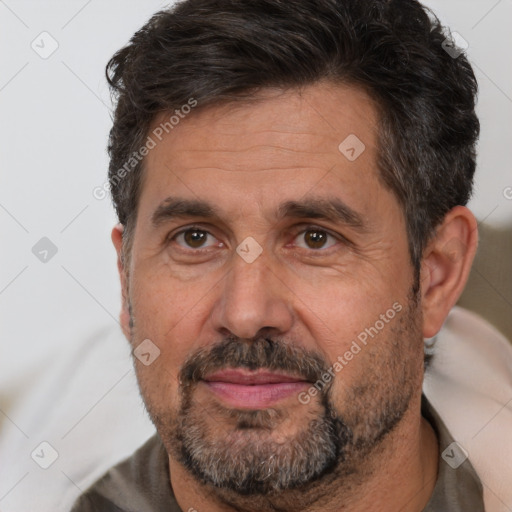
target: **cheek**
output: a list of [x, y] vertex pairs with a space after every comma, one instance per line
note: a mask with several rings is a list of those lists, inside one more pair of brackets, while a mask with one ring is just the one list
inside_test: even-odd
[[157, 394], [171, 401], [177, 393], [179, 371], [186, 358], [199, 347], [201, 328], [208, 317], [209, 299], [207, 290], [212, 289], [203, 282], [192, 285], [152, 271], [147, 277], [140, 272], [134, 276], [131, 296], [134, 319], [133, 338], [132, 344], [134, 348], [147, 338], [158, 347], [159, 356], [148, 368], [137, 362], [138, 374], [142, 384], [146, 387], [148, 393]]
[[164, 269], [164, 265], [153, 268], [146, 273], [142, 268], [133, 278], [133, 285], [131, 297], [136, 324], [139, 334], [148, 337], [152, 335], [158, 340], [163, 341], [174, 337], [174, 333], [181, 324], [185, 324], [190, 321], [201, 307], [200, 299], [204, 297], [210, 287], [203, 282], [184, 282], [174, 277]]
[[[338, 275], [337, 279], [319, 281], [317, 286], [302, 290], [305, 296], [301, 322], [309, 329], [308, 333], [316, 344], [314, 348], [323, 354], [330, 368], [321, 380], [331, 382], [335, 403], [341, 403], [355, 399], [351, 392], [361, 386], [376, 384], [385, 378], [394, 379], [390, 371], [390, 361], [393, 357], [393, 350], [397, 343], [404, 343], [401, 333], [407, 308], [407, 282], [399, 283], [394, 287], [380, 275], [368, 273], [359, 277]], [[406, 353], [407, 347], [400, 348]]]
[[150, 365], [146, 366], [141, 363], [137, 362], [136, 367], [136, 373], [139, 386], [144, 401], [150, 410], [157, 411], [172, 410], [176, 408], [178, 404], [178, 381], [177, 377], [167, 366], [162, 356], [161, 356]]
[[[389, 323], [405, 306], [406, 285], [397, 284], [395, 288], [378, 276], [369, 272], [356, 277], [347, 273], [343, 275], [339, 274], [325, 279], [320, 279], [313, 285], [295, 287], [297, 296], [302, 299], [296, 303], [302, 312], [303, 321], [310, 326], [314, 326], [315, 333], [313, 337], [320, 343], [325, 343], [331, 349], [339, 349], [334, 355], [340, 355], [340, 351], [344, 351], [348, 342], [356, 337], [367, 328], [373, 327], [377, 321], [379, 328]], [[385, 319], [380, 319], [383, 314]]]
[[[331, 351], [332, 371], [334, 375], [332, 386], [333, 401], [341, 407], [351, 403], [359, 404], [359, 409], [363, 410], [367, 407], [378, 410], [384, 397], [390, 399], [414, 387], [422, 388], [423, 348], [418, 313], [409, 310], [410, 304], [395, 302], [392, 307], [384, 311], [383, 316], [361, 328], [358, 333], [336, 351]], [[348, 408], [358, 414], [358, 410]]]

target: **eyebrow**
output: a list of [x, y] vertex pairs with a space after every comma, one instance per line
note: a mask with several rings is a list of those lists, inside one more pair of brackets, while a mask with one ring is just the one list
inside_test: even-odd
[[[287, 218], [309, 218], [320, 219], [346, 225], [360, 232], [367, 232], [367, 226], [361, 214], [344, 203], [340, 198], [309, 198], [298, 201], [287, 201], [279, 205], [275, 215], [277, 220], [283, 220]], [[189, 199], [171, 196], [163, 201], [156, 209], [151, 218], [152, 225], [156, 228], [166, 222], [179, 218], [206, 218], [216, 220], [222, 220], [220, 209], [206, 201]]]
[[288, 201], [280, 205], [278, 209], [278, 219], [291, 218], [314, 218], [344, 224], [360, 232], [364, 232], [368, 229], [362, 215], [338, 198], [334, 197], [332, 198], [310, 198], [300, 201]]
[[156, 209], [151, 218], [152, 225], [156, 228], [165, 222], [178, 218], [183, 218], [200, 217], [216, 219], [220, 220], [220, 213], [216, 207], [205, 201], [185, 199], [171, 196], [165, 199]]

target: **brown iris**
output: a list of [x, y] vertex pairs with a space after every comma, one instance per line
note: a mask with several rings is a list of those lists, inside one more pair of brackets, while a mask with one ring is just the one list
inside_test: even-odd
[[207, 232], [195, 229], [192, 229], [187, 231], [183, 234], [185, 242], [191, 247], [196, 248], [200, 247], [206, 239], [207, 235]]
[[307, 244], [312, 248], [321, 248], [325, 243], [327, 238], [327, 234], [325, 232], [317, 230], [308, 230], [305, 235], [305, 239]]

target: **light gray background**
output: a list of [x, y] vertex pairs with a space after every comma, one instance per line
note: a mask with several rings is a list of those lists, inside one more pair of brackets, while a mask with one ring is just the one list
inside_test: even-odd
[[[31, 378], [37, 386], [37, 376], [51, 371], [54, 357], [63, 351], [73, 351], [74, 343], [86, 334], [116, 323], [121, 305], [115, 255], [110, 239], [110, 231], [116, 220], [109, 197], [97, 201], [91, 191], [105, 182], [108, 163], [106, 151], [107, 136], [111, 125], [111, 104], [103, 69], [107, 61], [153, 13], [168, 3], [155, 1], [40, 1], [0, 0], [0, 115], [1, 165], [0, 212], [1, 230], [0, 303], [2, 335], [0, 343], [0, 396], [5, 402], [23, 398], [19, 392]], [[501, 231], [512, 224], [512, 200], [505, 197], [508, 189], [512, 195], [511, 149], [512, 145], [512, 68], [510, 64], [512, 0], [437, 0], [427, 2], [447, 25], [462, 35], [469, 44], [468, 53], [480, 84], [478, 111], [482, 125], [475, 193], [470, 205], [478, 219]], [[30, 46], [46, 30], [58, 43], [58, 48], [48, 59], [42, 59]], [[42, 237], [47, 237], [59, 248], [57, 253], [47, 264], [38, 261], [31, 249]], [[506, 293], [499, 289], [500, 283], [491, 283], [497, 297]], [[504, 296], [505, 308], [512, 312]]]

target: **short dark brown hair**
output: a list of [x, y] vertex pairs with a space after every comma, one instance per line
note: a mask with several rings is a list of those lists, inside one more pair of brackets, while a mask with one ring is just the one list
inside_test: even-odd
[[151, 123], [160, 113], [173, 112], [193, 100], [201, 107], [248, 98], [268, 87], [299, 88], [324, 80], [363, 87], [379, 105], [379, 167], [381, 180], [394, 192], [405, 216], [411, 260], [418, 278], [423, 249], [448, 211], [456, 205], [465, 205], [471, 195], [475, 165], [475, 146], [479, 131], [479, 123], [474, 111], [477, 85], [473, 71], [464, 54], [455, 55], [446, 51], [449, 34], [432, 13], [415, 0], [186, 0], [155, 14], [108, 63], [106, 71], [109, 84], [117, 103], [108, 146], [110, 158], [109, 179], [112, 196], [119, 220], [125, 227], [123, 246], [129, 247], [136, 220], [144, 159], [133, 161], [133, 169], [119, 173], [126, 163], [145, 143]]

